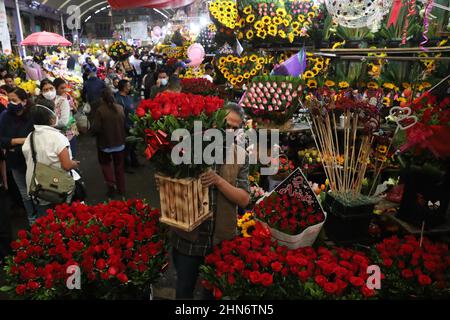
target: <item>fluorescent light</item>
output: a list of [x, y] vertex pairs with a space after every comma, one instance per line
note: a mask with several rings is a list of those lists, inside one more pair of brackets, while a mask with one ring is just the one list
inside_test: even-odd
[[159, 10], [155, 8], [153, 10], [158, 13], [165, 17], [167, 19], [169, 19], [169, 17]]
[[101, 10], [96, 10], [94, 14], [98, 14], [100, 11]]
[[84, 22], [86, 23], [88, 21], [92, 18], [92, 16], [88, 16], [85, 20]]

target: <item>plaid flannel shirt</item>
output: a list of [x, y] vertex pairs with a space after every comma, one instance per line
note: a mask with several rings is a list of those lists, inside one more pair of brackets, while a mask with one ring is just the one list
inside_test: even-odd
[[[213, 238], [215, 222], [215, 217], [217, 213], [217, 197], [218, 189], [214, 186], [210, 188], [209, 197], [210, 203], [210, 207], [213, 213], [213, 217], [203, 222], [199, 227], [199, 238], [194, 242], [189, 241], [181, 237], [173, 231], [171, 237], [171, 242], [174, 248], [178, 251], [186, 255], [193, 256], [205, 256], [211, 252], [213, 245]], [[249, 171], [249, 158], [246, 152], [245, 163], [241, 167], [237, 177], [235, 186], [250, 192], [250, 188], [248, 179]], [[220, 165], [213, 165], [212, 168], [215, 172], [219, 172]]]

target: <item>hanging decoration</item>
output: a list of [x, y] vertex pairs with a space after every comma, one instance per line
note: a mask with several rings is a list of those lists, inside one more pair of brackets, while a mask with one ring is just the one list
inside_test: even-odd
[[338, 25], [349, 28], [357, 28], [368, 27], [373, 30], [379, 27], [384, 16], [388, 13], [392, 6], [394, 0], [360, 0], [356, 1], [352, 0], [325, 0], [325, 4], [328, 11]]

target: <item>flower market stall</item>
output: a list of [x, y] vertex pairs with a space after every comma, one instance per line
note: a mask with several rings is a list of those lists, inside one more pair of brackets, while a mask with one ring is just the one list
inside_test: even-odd
[[[185, 70], [170, 76], [169, 85], [149, 100], [137, 96], [127, 143], [133, 142], [152, 170], [145, 178], [155, 182], [159, 204], [137, 199], [93, 204], [75, 203], [56, 207], [27, 230], [20, 231], [5, 265], [6, 283], [1, 289], [15, 297], [30, 299], [77, 299], [85, 297], [97, 299], [146, 299], [168, 266], [169, 230], [188, 239], [208, 223], [217, 228], [217, 188], [203, 185], [201, 175], [211, 170], [222, 171], [216, 156], [213, 161], [206, 161], [203, 154], [212, 150], [210, 143], [219, 141], [236, 128], [227, 122], [229, 102], [241, 111], [244, 123], [232, 142], [244, 141], [250, 203], [231, 214], [236, 223], [233, 236], [219, 242], [211, 235], [200, 268], [201, 285], [217, 299], [331, 300], [449, 299], [450, 295], [450, 144], [450, 17], [444, 1], [388, 0], [283, 0], [209, 0], [203, 8], [210, 20], [197, 28], [197, 35], [181, 23], [162, 36], [150, 51], [164, 60], [165, 68], [176, 70], [181, 64]], [[66, 79], [71, 97], [79, 100], [83, 82], [80, 71], [69, 71], [66, 65], [69, 53], [62, 52], [44, 55], [40, 63], [46, 76]], [[133, 47], [120, 38], [107, 47], [86, 50], [98, 61], [106, 55], [126, 72], [133, 72], [132, 56], [147, 49]], [[15, 75], [15, 84], [34, 97], [38, 95], [39, 80], [29, 76], [30, 63], [12, 55], [0, 55], [0, 64]], [[67, 292], [65, 278], [68, 265], [81, 269], [83, 290]], [[227, 147], [213, 149], [223, 158]]]

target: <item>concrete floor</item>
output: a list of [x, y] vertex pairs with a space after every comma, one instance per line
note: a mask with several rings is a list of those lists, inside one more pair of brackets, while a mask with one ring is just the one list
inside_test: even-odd
[[[86, 136], [79, 137], [78, 143], [78, 155], [77, 160], [81, 161], [80, 168], [88, 193], [88, 197], [85, 203], [92, 204], [107, 201], [106, 193], [106, 189], [100, 167], [97, 160], [96, 145], [94, 137]], [[126, 174], [126, 198], [145, 198], [154, 207], [159, 207], [159, 194], [156, 189], [154, 178], [154, 171], [148, 161], [142, 158], [140, 160], [142, 166], [138, 168], [133, 168], [134, 174]], [[157, 285], [153, 286], [155, 299], [175, 299], [175, 285], [176, 277], [172, 262], [169, 262], [169, 268], [160, 280]], [[12, 213], [12, 224], [13, 234], [16, 235], [18, 230], [25, 228], [27, 223], [25, 212], [19, 208]], [[0, 294], [0, 299], [4, 299], [7, 297]], [[0, 270], [0, 286], [2, 285], [1, 276]], [[194, 296], [199, 297], [198, 292]]]

